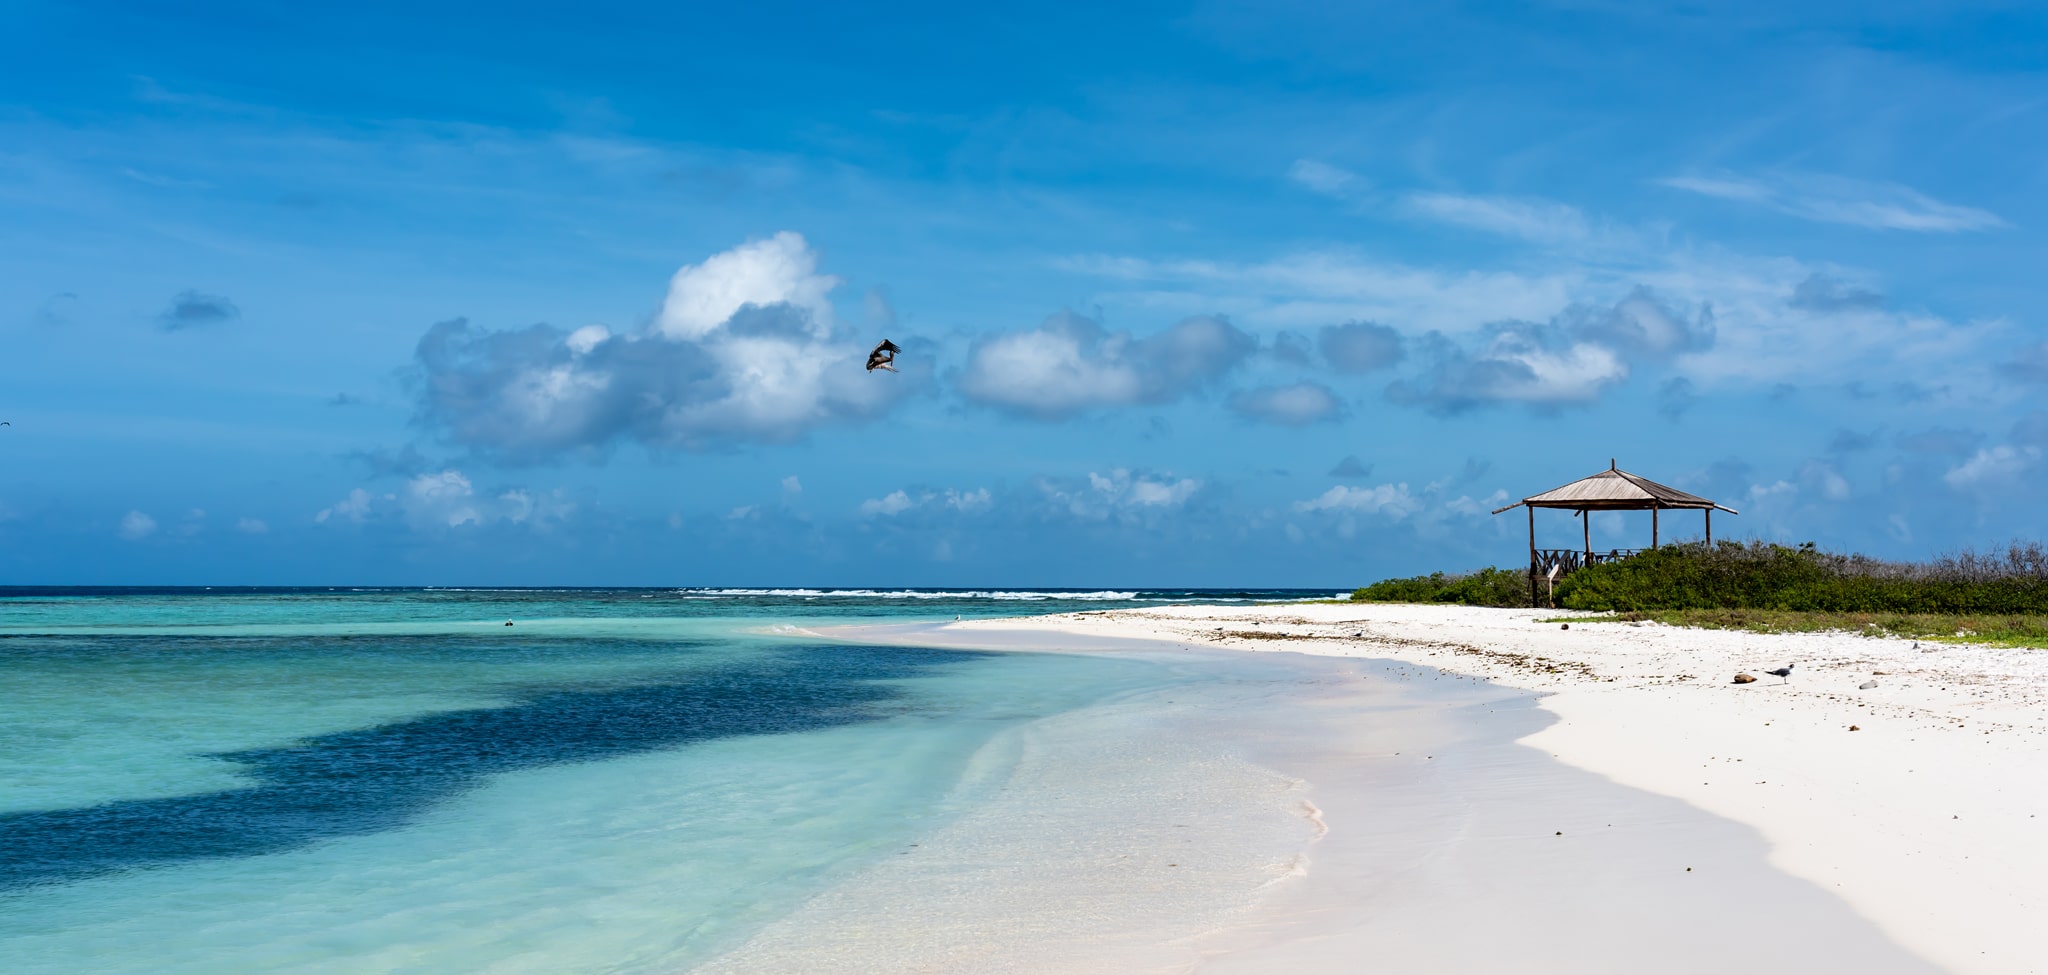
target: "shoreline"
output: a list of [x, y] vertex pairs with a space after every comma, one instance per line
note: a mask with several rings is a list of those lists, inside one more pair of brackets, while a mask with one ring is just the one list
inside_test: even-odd
[[[977, 630], [1005, 631], [1009, 640], [1056, 636], [1166, 640], [1182, 645], [1402, 661], [1534, 693], [1537, 706], [1557, 719], [1519, 740], [1561, 763], [1752, 828], [1766, 841], [1770, 866], [1828, 891], [1914, 953], [1954, 972], [2048, 972], [2035, 919], [2048, 904], [2048, 740], [2048, 652], [1985, 646], [1934, 645], [1840, 633], [1767, 635], [1617, 622], [1540, 623], [1570, 612], [1388, 604], [1315, 604], [1125, 610], [946, 624], [933, 628], [935, 640], [966, 639]], [[1793, 679], [1734, 686], [1730, 678], [1796, 662]]]
[[[1999, 889], [1955, 893], [1969, 878], [1949, 878], [1942, 895], [1912, 901], [1937, 922], [1973, 913], [1985, 922], [1963, 932], [1902, 915], [1889, 887], [1850, 889], [1858, 875], [1813, 876], [1814, 851], [1785, 841], [1801, 820], [1784, 814], [1785, 799], [1818, 786], [1780, 782], [1762, 814], [1740, 802], [1700, 803], [1646, 774], [1670, 750], [1720, 741], [1716, 759], [1736, 759], [1765, 740], [1659, 714], [1673, 688], [1705, 684], [1708, 660], [1683, 680], [1656, 666], [1654, 647], [1675, 641], [1690, 653], [1694, 632], [1663, 628], [1646, 652], [1638, 633], [1535, 625], [1538, 614], [1422, 607], [1268, 605], [1124, 610], [936, 624], [835, 627], [815, 635], [839, 640], [987, 650], [1087, 653], [1168, 652], [1225, 663], [1244, 651], [1289, 651], [1266, 659], [1300, 661], [1304, 678], [1264, 703], [1206, 717], [1255, 764], [1301, 781], [1322, 833], [1309, 842], [1301, 875], [1279, 878], [1230, 923], [1168, 940], [1138, 924], [1102, 944], [1099, 964], [1077, 955], [1008, 957], [1005, 971], [1350, 972], [1365, 958], [1406, 971], [2032, 971], [2025, 904], [1993, 905]], [[865, 970], [860, 940], [812, 911], [782, 935], [851, 970]], [[1731, 783], [1771, 763], [1752, 758], [1702, 770], [1703, 755], [1675, 774]], [[1769, 689], [1773, 714], [1770, 735], [1782, 735], [1814, 716]], [[1908, 858], [1916, 883], [1942, 868], [1946, 858]], [[1059, 906], [1012, 898], [1003, 911], [1056, 912]], [[2025, 886], [2025, 870], [2002, 866], [1993, 872]], [[1007, 879], [990, 872], [976, 883], [999, 892]], [[932, 870], [987, 869], [927, 862]], [[1872, 868], [1880, 874], [1899, 866], [1888, 857]], [[1726, 708], [1692, 707], [1719, 720]]]

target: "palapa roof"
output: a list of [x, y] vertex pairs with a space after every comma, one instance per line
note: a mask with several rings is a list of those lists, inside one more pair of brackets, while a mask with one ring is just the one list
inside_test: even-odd
[[1738, 511], [1708, 500], [1618, 469], [1611, 461], [1610, 469], [1533, 496], [1492, 512], [1497, 514], [1520, 506], [1588, 510], [1717, 509], [1736, 515]]

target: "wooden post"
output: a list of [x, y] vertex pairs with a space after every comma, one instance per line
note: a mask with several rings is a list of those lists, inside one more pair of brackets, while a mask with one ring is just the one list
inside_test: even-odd
[[1711, 518], [1712, 508], [1704, 509], [1705, 517], [1705, 540], [1710, 550], [1712, 546]]
[[1584, 531], [1585, 547], [1585, 560], [1584, 565], [1589, 566], [1592, 562], [1592, 551], [1590, 543], [1590, 511], [1581, 508], [1580, 514]]
[[1536, 547], [1534, 541], [1534, 521], [1533, 506], [1528, 506], [1529, 535], [1529, 577], [1531, 608], [1537, 607], [1537, 562]]
[[1652, 546], [1653, 550], [1657, 548], [1659, 544], [1659, 509], [1653, 505], [1652, 511], [1653, 519]]

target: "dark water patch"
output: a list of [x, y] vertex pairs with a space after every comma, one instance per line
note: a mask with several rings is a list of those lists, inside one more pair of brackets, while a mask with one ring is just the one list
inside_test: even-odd
[[615, 758], [722, 738], [793, 733], [877, 719], [876, 706], [902, 696], [889, 679], [911, 677], [978, 654], [913, 648], [824, 646], [630, 684], [525, 689], [506, 706], [440, 713], [390, 724], [309, 738], [291, 746], [215, 754], [257, 783], [249, 787], [181, 797], [117, 801], [89, 807], [0, 815], [0, 891], [70, 881], [114, 871], [285, 852], [323, 840], [400, 828], [433, 806], [495, 774], [542, 766]]

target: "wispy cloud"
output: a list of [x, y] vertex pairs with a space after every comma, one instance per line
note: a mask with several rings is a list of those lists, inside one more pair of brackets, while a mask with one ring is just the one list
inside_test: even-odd
[[156, 520], [149, 515], [138, 510], [132, 510], [122, 517], [118, 530], [119, 537], [131, 541], [138, 541], [156, 533], [158, 526]]
[[1442, 193], [1411, 193], [1402, 198], [1400, 208], [1412, 216], [1540, 243], [1585, 242], [1593, 236], [1592, 226], [1582, 212], [1574, 207], [1553, 201]]
[[1310, 159], [1302, 159], [1296, 161], [1290, 168], [1288, 175], [1292, 181], [1315, 192], [1330, 196], [1340, 197], [1357, 188], [1359, 181], [1353, 173], [1333, 165]]
[[1668, 177], [1657, 181], [1665, 186], [1710, 197], [1762, 206], [1802, 219], [1877, 229], [1949, 233], [2003, 227], [2006, 221], [1986, 210], [1939, 201], [1911, 188], [1896, 183], [1856, 180], [1838, 176], [1798, 175], [1763, 179], [1725, 175]]

